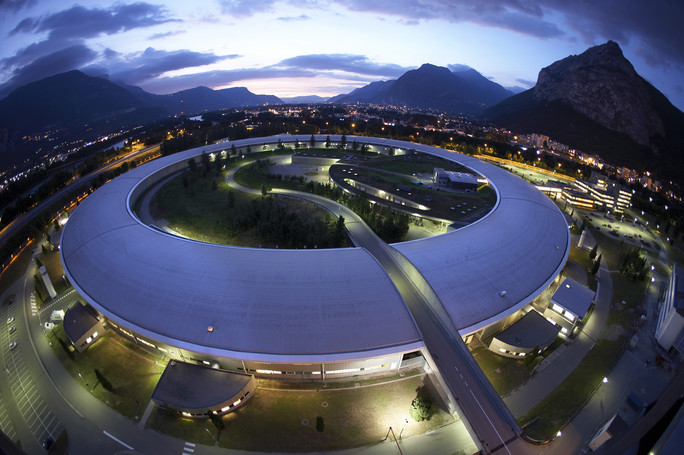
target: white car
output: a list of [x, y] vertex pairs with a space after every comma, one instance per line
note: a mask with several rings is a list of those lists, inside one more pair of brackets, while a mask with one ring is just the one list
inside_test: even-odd
[[45, 322], [45, 324], [44, 325], [46, 330], [52, 330], [55, 326], [55, 324], [51, 322]]
[[11, 342], [9, 345], [9, 350], [13, 350], [17, 345], [17, 343], [15, 342]]
[[14, 322], [15, 318], [14, 317], [10, 317], [7, 319], [7, 323], [10, 324], [13, 322]]
[[15, 332], [16, 331], [16, 327], [15, 326], [11, 326], [13, 327], [10, 327], [9, 332], [9, 334], [11, 334]]

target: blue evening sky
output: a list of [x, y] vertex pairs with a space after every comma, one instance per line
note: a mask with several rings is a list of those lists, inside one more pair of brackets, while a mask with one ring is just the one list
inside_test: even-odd
[[664, 93], [680, 109], [684, 108], [684, 33], [680, 32], [684, 13], [684, 2], [673, 0], [604, 0], [600, 1], [460, 0], [226, 0], [110, 2], [83, 0], [76, 3], [60, 0], [0, 0], [0, 96], [5, 96], [13, 88], [50, 75], [74, 69], [135, 85], [154, 93], [167, 93], [202, 85], [214, 88], [245, 86], [253, 92], [282, 96], [312, 95], [329, 96], [346, 93], [371, 81], [393, 79], [425, 62], [443, 66], [466, 64], [502, 85], [529, 88], [535, 83], [539, 70], [560, 59], [611, 39], [618, 42], [638, 73]]

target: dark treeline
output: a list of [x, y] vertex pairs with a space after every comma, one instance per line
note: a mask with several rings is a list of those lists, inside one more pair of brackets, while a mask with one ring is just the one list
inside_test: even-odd
[[233, 234], [252, 230], [262, 244], [276, 245], [281, 248], [334, 248], [346, 246], [346, 241], [336, 236], [335, 223], [327, 223], [318, 217], [305, 216], [287, 209], [287, 204], [283, 204], [276, 198], [270, 196], [235, 205], [228, 213], [227, 217], [229, 229]]
[[272, 163], [267, 160], [258, 160], [250, 166], [250, 170], [274, 182], [283, 182], [285, 187], [314, 194], [339, 202], [348, 207], [360, 216], [383, 241], [390, 243], [398, 242], [404, 240], [409, 230], [409, 215], [394, 211], [390, 207], [377, 203], [372, 205], [365, 192], [358, 195], [351, 195], [338, 187], [328, 183], [324, 184], [312, 181], [306, 181], [304, 177], [299, 176], [285, 177], [268, 172]]

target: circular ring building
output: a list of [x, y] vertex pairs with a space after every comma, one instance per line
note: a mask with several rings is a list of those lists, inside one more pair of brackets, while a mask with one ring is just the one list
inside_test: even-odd
[[[170, 358], [243, 373], [309, 379], [337, 377], [396, 370], [425, 348], [422, 335], [406, 302], [381, 263], [364, 248], [286, 250], [245, 248], [205, 243], [176, 236], [141, 222], [132, 209], [143, 193], [167, 177], [187, 167], [188, 160], [201, 154], [221, 151], [233, 144], [239, 148], [308, 141], [309, 137], [283, 136], [219, 143], [163, 157], [129, 171], [100, 188], [82, 202], [64, 227], [60, 253], [66, 276], [81, 296], [107, 318], [111, 327], [147, 349], [157, 350]], [[411, 149], [457, 162], [486, 179], [497, 194], [497, 203], [486, 216], [463, 228], [434, 237], [391, 245], [391, 252], [405, 265], [404, 272], [418, 291], [442, 311], [463, 337], [499, 326], [539, 295], [557, 276], [567, 260], [570, 244], [567, 222], [553, 202], [533, 186], [506, 171], [471, 157], [424, 145], [385, 139], [357, 137], [348, 139], [380, 148]]]

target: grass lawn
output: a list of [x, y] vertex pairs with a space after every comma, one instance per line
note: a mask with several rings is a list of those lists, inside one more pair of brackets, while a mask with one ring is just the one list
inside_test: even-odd
[[[411, 401], [416, 397], [418, 389], [424, 386], [424, 376], [414, 376], [403, 380], [375, 386], [322, 391], [274, 390], [260, 387], [254, 395], [243, 407], [223, 417], [225, 428], [221, 433], [220, 442], [221, 447], [244, 450], [300, 452], [307, 451], [332, 450], [375, 443], [383, 439], [390, 426], [400, 429], [404, 426], [404, 419], [409, 418], [403, 433], [404, 437], [421, 434], [452, 422], [453, 418], [444, 410], [437, 408], [429, 420], [418, 423], [411, 419], [408, 412]], [[186, 419], [157, 408], [148, 421], [148, 426], [186, 440], [206, 444], [213, 444], [217, 431], [209, 419]], [[316, 417], [323, 417], [324, 431], [320, 432], [316, 429]]]
[[[100, 339], [84, 352], [73, 354], [73, 359], [68, 356], [57, 339], [68, 340], [61, 325], [57, 325], [50, 336], [52, 348], [67, 370], [79, 384], [88, 390], [96, 397], [118, 412], [134, 420], [138, 420], [142, 415], [165, 365], [155, 363], [154, 357], [117, 336], [108, 332], [102, 335]], [[97, 383], [95, 369], [99, 370], [113, 385], [114, 391], [110, 393]]]
[[[630, 328], [634, 320], [639, 316], [641, 307], [645, 298], [645, 290], [648, 282], [633, 282], [622, 275], [618, 273], [612, 273], [611, 276], [613, 287], [613, 301], [615, 308], [610, 312], [607, 324], [618, 324], [625, 328]], [[624, 305], [620, 304], [623, 300], [627, 303]]]
[[527, 367], [523, 361], [505, 357], [496, 354], [483, 347], [479, 347], [472, 351], [473, 356], [499, 395], [504, 396], [510, 393], [529, 380], [537, 361]]
[[574, 372], [547, 397], [518, 420], [524, 428], [524, 434], [533, 439], [541, 441], [547, 440], [554, 436], [574, 415], [611, 370], [615, 361], [619, 356], [624, 340], [624, 336], [614, 340], [599, 340]]
[[[261, 197], [231, 189], [225, 182], [222, 175], [218, 176], [213, 171], [209, 172], [206, 178], [202, 176], [202, 171], [198, 168], [190, 177], [186, 188], [183, 176], [178, 176], [167, 183], [155, 196], [151, 204], [151, 213], [157, 218], [165, 218], [169, 223], [169, 227], [180, 234], [193, 239], [212, 243], [248, 247], [274, 247], [277, 246], [259, 238], [254, 229], [235, 231], [229, 227], [229, 193], [233, 192], [235, 208]], [[308, 219], [318, 218], [325, 223], [334, 223], [334, 219], [327, 212], [312, 204], [301, 200], [283, 197], [276, 199], [276, 203], [285, 208], [288, 213], [297, 213]]]

